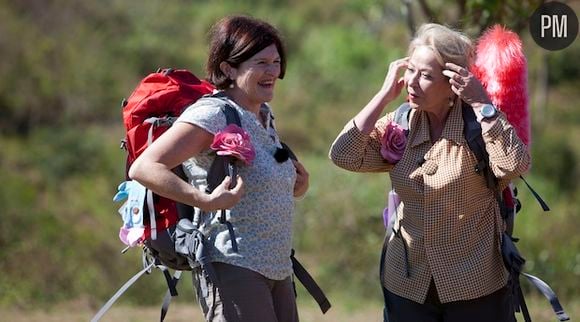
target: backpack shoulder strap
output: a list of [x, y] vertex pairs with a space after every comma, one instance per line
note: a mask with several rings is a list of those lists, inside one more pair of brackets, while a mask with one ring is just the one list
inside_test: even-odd
[[[208, 171], [206, 192], [211, 193], [222, 181], [225, 176], [228, 175], [232, 178], [235, 178], [237, 174], [237, 167], [235, 164], [235, 158], [231, 156], [216, 156]], [[224, 104], [220, 104], [219, 107], [225, 116], [227, 125], [234, 124], [241, 127], [241, 120], [239, 112], [235, 109], [222, 92], [219, 92], [208, 97], [218, 98]], [[235, 180], [232, 180], [232, 184], [231, 189], [235, 184]]]
[[409, 104], [406, 102], [401, 105], [395, 110], [394, 122], [401, 126], [404, 130], [409, 130], [409, 121], [411, 108]]
[[471, 151], [475, 154], [477, 161], [476, 172], [484, 175], [488, 189], [497, 190], [497, 180], [494, 175], [489, 166], [489, 156], [485, 148], [485, 143], [482, 136], [482, 131], [480, 123], [477, 121], [476, 116], [472, 108], [468, 104], [464, 103], [462, 105], [462, 114], [464, 122], [464, 135], [467, 141], [467, 143]]
[[222, 105], [221, 109], [225, 115], [227, 124], [234, 124], [240, 127], [241, 127], [241, 123], [240, 116], [236, 109], [228, 103], [224, 104], [226, 105]]
[[[238, 171], [234, 156], [216, 156], [207, 173], [207, 183], [206, 192], [211, 193], [222, 181], [226, 175], [231, 177], [230, 189], [234, 187], [236, 183], [236, 179]], [[210, 96], [218, 98], [225, 103], [219, 106], [226, 118], [226, 125], [234, 124], [241, 127], [241, 120], [238, 112], [228, 101], [223, 93], [220, 92]], [[236, 253], [238, 252], [238, 248], [233, 227], [230, 221], [227, 220], [225, 208], [224, 209], [219, 210], [219, 222], [226, 225], [229, 232], [232, 245], [232, 250]]]
[[218, 90], [218, 92], [204, 96], [204, 97], [209, 98], [213, 98], [218, 99], [224, 103], [219, 105], [226, 118], [226, 125], [235, 124], [241, 127], [241, 121], [239, 113], [232, 105], [227, 97], [224, 92]]
[[[497, 184], [497, 180], [493, 174], [489, 166], [489, 156], [485, 147], [485, 142], [483, 141], [481, 125], [477, 122], [475, 114], [473, 110], [469, 105], [464, 103], [462, 106], [462, 112], [464, 123], [464, 134], [471, 151], [474, 153], [477, 159], [478, 163], [476, 167], [476, 172], [484, 174], [487, 184], [490, 189], [496, 189]], [[520, 177], [524, 182], [544, 211], [549, 211], [550, 208], [534, 189], [530, 186], [521, 174]]]

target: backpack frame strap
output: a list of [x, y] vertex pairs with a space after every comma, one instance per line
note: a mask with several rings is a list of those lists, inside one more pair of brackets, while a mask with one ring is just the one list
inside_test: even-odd
[[156, 212], [154, 205], [154, 200], [153, 193], [151, 190], [147, 189], [146, 196], [146, 202], [149, 214], [150, 224], [150, 234], [152, 240], [156, 240], [157, 238]]
[[544, 296], [549, 300], [549, 301], [559, 321], [566, 321], [570, 320], [570, 318], [561, 305], [557, 296], [547, 283], [537, 277], [533, 275], [521, 272]]
[[291, 251], [291, 258], [294, 274], [303, 285], [306, 289], [317, 302], [323, 314], [327, 312], [332, 306], [322, 290], [301, 263], [296, 259], [294, 255], [295, 252], [293, 248]]
[[[171, 288], [169, 288], [166, 292], [166, 293], [163, 299], [160, 316], [160, 321], [163, 322], [168, 312], [171, 301], [173, 296], [177, 296], [177, 293], [173, 294], [172, 293]], [[173, 284], [174, 288], [176, 287], [179, 281], [182, 274], [182, 271], [178, 270], [176, 270], [171, 278], [171, 284]], [[169, 286], [169, 281], [168, 284]]]
[[155, 265], [154, 261], [137, 273], [126, 282], [103, 306], [95, 315], [91, 320], [91, 322], [98, 322], [103, 316], [111, 307], [121, 295], [141, 277], [145, 274], [150, 272], [150, 271]]
[[538, 202], [542, 208], [544, 212], [550, 211], [550, 209], [548, 205], [546, 203], [539, 195], [528, 183], [524, 178], [524, 177], [520, 175], [520, 178], [525, 184], [531, 192]]

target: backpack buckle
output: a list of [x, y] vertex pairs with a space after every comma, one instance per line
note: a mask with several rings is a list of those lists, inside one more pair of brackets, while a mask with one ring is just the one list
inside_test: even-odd
[[127, 151], [127, 139], [125, 139], [127, 138], [123, 139], [120, 141], [120, 145], [119, 148], [124, 150]]

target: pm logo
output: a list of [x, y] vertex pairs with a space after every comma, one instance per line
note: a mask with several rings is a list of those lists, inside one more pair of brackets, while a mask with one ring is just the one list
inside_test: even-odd
[[536, 9], [531, 17], [529, 26], [532, 37], [538, 45], [545, 49], [554, 51], [563, 49], [569, 46], [576, 38], [578, 34], [578, 18], [572, 9], [565, 4], [558, 2], [546, 2]]

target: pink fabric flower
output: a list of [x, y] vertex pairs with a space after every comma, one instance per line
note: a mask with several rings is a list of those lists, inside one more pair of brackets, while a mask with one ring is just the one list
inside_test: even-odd
[[381, 140], [381, 147], [380, 151], [383, 158], [387, 160], [389, 163], [394, 164], [398, 162], [402, 157], [407, 141], [405, 130], [399, 125], [393, 122], [389, 122], [386, 127], [385, 132]]
[[250, 165], [253, 161], [255, 157], [255, 151], [248, 133], [238, 126], [234, 124], [230, 124], [221, 131], [215, 134], [214, 139], [210, 147], [212, 149], [216, 151], [218, 155], [230, 155], [235, 157], [242, 161], [247, 165]]

